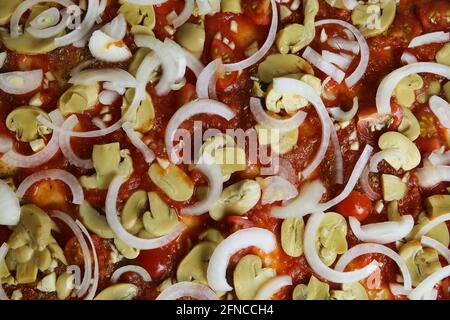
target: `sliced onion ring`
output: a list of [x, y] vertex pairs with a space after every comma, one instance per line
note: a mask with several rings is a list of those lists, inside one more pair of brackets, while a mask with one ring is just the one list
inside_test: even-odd
[[356, 115], [358, 111], [359, 107], [359, 101], [357, 96], [353, 100], [353, 104], [351, 109], [348, 111], [343, 111], [341, 108], [337, 107], [327, 108], [328, 112], [332, 115], [333, 118], [340, 122], [343, 122], [352, 120]]
[[323, 58], [320, 54], [310, 47], [308, 46], [303, 53], [302, 56], [304, 58], [317, 68], [329, 76], [339, 84], [344, 80], [345, 76], [345, 72], [344, 72]]
[[41, 86], [43, 79], [43, 72], [40, 68], [40, 70], [26, 71], [20, 71], [4, 73], [0, 74], [0, 90], [10, 94], [16, 95], [20, 95], [28, 93], [33, 91], [37, 89]]
[[373, 155], [370, 160], [370, 166], [369, 164], [370, 172], [378, 172], [378, 164], [383, 160], [389, 157], [396, 157], [402, 160], [406, 159], [405, 158], [405, 156], [399, 149], [393, 148], [389, 148], [391, 149], [386, 149], [378, 152]]
[[2, 208], [0, 212], [0, 225], [12, 226], [17, 225], [20, 219], [20, 213], [21, 211], [19, 198], [17, 196], [8, 184], [4, 181], [0, 179], [0, 201]]
[[420, 168], [415, 171], [415, 174], [419, 181], [419, 185], [424, 188], [431, 188], [440, 182], [444, 181], [446, 182], [450, 181], [450, 166], [425, 166], [427, 167]]
[[140, 266], [134, 265], [126, 265], [115, 270], [110, 279], [112, 283], [117, 283], [117, 282], [124, 273], [132, 272], [138, 274], [145, 282], [149, 282], [153, 280], [147, 270]]
[[433, 290], [434, 286], [442, 280], [450, 276], [450, 265], [445, 267], [438, 270], [429, 276], [424, 280], [413, 290], [411, 292], [408, 296], [409, 299], [414, 300], [419, 300], [425, 298], [423, 297]]
[[415, 239], [420, 239], [435, 227], [440, 224], [450, 220], [450, 213], [446, 213], [434, 218], [424, 225], [420, 229], [415, 236]]
[[442, 43], [449, 42], [450, 40], [450, 32], [446, 32], [440, 31], [438, 32], [434, 32], [421, 35], [416, 37], [412, 39], [408, 46], [408, 48], [412, 48], [424, 45], [435, 43]]
[[379, 200], [380, 198], [380, 194], [373, 190], [373, 189], [370, 184], [369, 180], [369, 176], [370, 172], [369, 166], [366, 166], [361, 175], [360, 180], [361, 186], [364, 192], [369, 198], [370, 200], [375, 201]]
[[292, 285], [292, 279], [290, 276], [286, 275], [284, 276], [278, 276], [271, 279], [266, 282], [261, 286], [256, 295], [253, 300], [270, 300], [273, 295], [279, 291], [283, 287]]
[[[205, 67], [203, 69], [199, 75], [197, 75], [196, 91], [198, 99], [207, 99], [211, 96], [214, 99], [215, 91], [215, 85], [216, 73], [223, 67], [222, 63], [220, 59], [216, 59], [211, 62]], [[214, 94], [210, 92], [212, 88], [212, 83], [214, 83]]]
[[42, 180], [50, 179], [55, 180], [59, 180], [65, 183], [71, 190], [73, 197], [72, 203], [79, 205], [83, 203], [84, 199], [84, 195], [83, 190], [76, 177], [72, 174], [64, 170], [58, 169], [49, 169], [47, 170], [40, 171], [30, 175], [22, 181], [17, 190], [16, 193], [21, 199], [25, 195], [26, 191], [34, 184]]
[[450, 128], [450, 104], [439, 96], [432, 96], [429, 100], [429, 104], [430, 108], [432, 111], [436, 116], [440, 122], [442, 126], [448, 129]]
[[202, 284], [193, 282], [184, 281], [172, 285], [164, 290], [155, 300], [176, 300], [184, 297], [188, 297], [193, 298], [197, 300], [218, 300], [218, 298], [214, 291], [208, 287]]
[[122, 126], [123, 129], [127, 135], [133, 145], [144, 155], [145, 161], [149, 164], [151, 164], [155, 159], [155, 155], [153, 151], [145, 144], [134, 130], [131, 123], [127, 122], [125, 122]]
[[93, 300], [97, 290], [100, 275], [99, 274], [99, 263], [95, 246], [93, 240], [85, 226], [78, 220], [76, 220], [76, 223], [84, 235], [88, 240], [90, 244], [92, 249], [92, 253], [94, 260], [94, 269], [93, 276], [90, 289], [89, 289], [88, 293], [84, 299], [85, 300]]
[[444, 245], [440, 242], [432, 238], [426, 236], [422, 236], [421, 239], [421, 243], [426, 246], [434, 249], [441, 255], [446, 259], [447, 263], [449, 263], [450, 265], [450, 249]]
[[195, 0], [185, 0], [185, 4], [183, 9], [181, 13], [174, 19], [171, 22], [175, 28], [178, 28], [188, 21], [191, 16], [193, 12], [195, 2], [193, 1]]

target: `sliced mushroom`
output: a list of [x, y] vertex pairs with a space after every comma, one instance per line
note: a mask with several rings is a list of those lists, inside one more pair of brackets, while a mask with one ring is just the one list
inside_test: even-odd
[[450, 43], [446, 43], [436, 54], [436, 60], [438, 63], [450, 66]]
[[48, 215], [41, 209], [34, 205], [24, 205], [21, 209], [21, 214], [20, 223], [24, 228], [30, 237], [32, 242], [32, 248], [36, 250], [41, 251], [45, 249], [49, 243], [51, 239], [51, 234], [52, 222]]
[[291, 74], [302, 73], [314, 74], [312, 66], [302, 58], [296, 55], [292, 54], [274, 54], [267, 57], [263, 62], [259, 64], [258, 69], [258, 77], [262, 82], [266, 83], [270, 83], [275, 78]]
[[283, 249], [286, 254], [292, 257], [298, 257], [302, 255], [303, 251], [303, 243], [304, 225], [303, 218], [289, 218], [284, 220], [281, 226], [281, 244]]
[[132, 284], [126, 283], [121, 283], [119, 284], [115, 284], [106, 288], [97, 295], [93, 300], [132, 300], [138, 295], [139, 289], [138, 287]]
[[140, 252], [140, 250], [129, 246], [119, 239], [114, 239], [114, 243], [116, 247], [120, 254], [126, 258], [131, 260], [136, 258], [139, 256]]
[[393, 22], [396, 14], [396, 0], [381, 0], [379, 4], [374, 3], [362, 4], [358, 5], [352, 12], [352, 23], [358, 26], [363, 35], [367, 38], [376, 36], [381, 34], [385, 32]]
[[329, 300], [330, 295], [329, 290], [330, 289], [328, 284], [319, 280], [315, 276], [311, 276], [308, 285], [302, 284], [298, 285], [294, 288], [292, 296], [293, 300]]
[[47, 248], [37, 253], [37, 261], [38, 269], [42, 272], [43, 272], [50, 268], [52, 263], [52, 256], [50, 250]]
[[73, 86], [66, 91], [60, 98], [58, 102], [58, 107], [61, 112], [64, 116], [74, 113], [82, 113], [88, 110], [93, 108], [97, 103], [99, 94], [100, 87], [98, 83], [87, 85], [77, 85]]
[[205, 41], [205, 30], [203, 26], [198, 24], [187, 22], [176, 31], [175, 38], [176, 42], [184, 48], [195, 56], [195, 57], [200, 58], [203, 52]]
[[204, 241], [209, 241], [218, 244], [222, 241], [224, 240], [224, 238], [220, 231], [212, 228], [210, 228], [208, 229], [199, 235], [199, 240]]
[[144, 98], [134, 113], [128, 113], [130, 103], [132, 103], [134, 96], [135, 89], [128, 89], [125, 93], [123, 100], [122, 109], [122, 121], [127, 121], [132, 123], [134, 130], [144, 133], [151, 129], [153, 125], [155, 118], [155, 114], [153, 102], [151, 97], [147, 92], [144, 97]]
[[386, 201], [400, 200], [405, 197], [408, 191], [407, 185], [398, 177], [393, 175], [383, 174], [382, 173], [381, 180], [382, 185], [383, 199]]
[[394, 95], [398, 104], [403, 107], [408, 108], [412, 106], [416, 100], [416, 90], [422, 89], [424, 85], [424, 81], [423, 81], [422, 77], [417, 74], [411, 74], [400, 81], [394, 91]]
[[102, 215], [96, 210], [85, 200], [79, 208], [79, 212], [81, 220], [86, 227], [87, 228], [99, 236], [106, 239], [111, 239], [115, 237], [104, 215]]
[[140, 190], [135, 192], [128, 198], [122, 211], [121, 218], [121, 222], [124, 228], [128, 231], [133, 234], [137, 233], [143, 229], [142, 216], [149, 208], [147, 192]]
[[325, 215], [321, 223], [317, 234], [316, 245], [321, 260], [328, 266], [334, 262], [338, 254], [342, 254], [346, 252], [348, 248], [346, 237], [347, 233], [347, 222], [343, 216], [334, 212], [327, 212]]
[[450, 103], [450, 81], [448, 81], [448, 83], [447, 81], [443, 87], [444, 94], [448, 102], [449, 101]]
[[365, 289], [364, 286], [357, 282], [353, 282], [355, 283], [346, 283], [342, 284], [342, 290], [333, 290], [331, 293], [331, 299], [334, 300], [369, 300], [369, 298]]
[[57, 273], [53, 272], [44, 277], [38, 282], [36, 287], [39, 291], [44, 292], [50, 293], [51, 292], [55, 292], [56, 290], [56, 274]]
[[[426, 235], [427, 236], [441, 242], [444, 246], [448, 247], [450, 243], [450, 237], [449, 230], [446, 223], [441, 223], [429, 231]], [[414, 227], [410, 234], [405, 238], [408, 240], [412, 240], [422, 227], [430, 221], [430, 219], [425, 213], [421, 213], [418, 218], [417, 224]]]
[[152, 5], [133, 4], [124, 0], [118, 1], [122, 4], [118, 11], [119, 14], [123, 14], [128, 23], [133, 26], [144, 26], [150, 29], [154, 29], [156, 22], [155, 12]]
[[291, 131], [286, 132], [282, 132], [277, 129], [268, 129], [261, 125], [256, 125], [255, 128], [257, 130], [258, 138], [258, 142], [262, 145], [270, 145], [275, 152], [279, 154], [284, 154], [294, 149], [297, 145], [299, 134], [299, 130], [295, 129]]
[[175, 201], [185, 201], [191, 198], [193, 194], [194, 190], [194, 186], [192, 181], [188, 175], [181, 169], [177, 166], [171, 164], [165, 170], [158, 163], [153, 163], [150, 167], [148, 173], [150, 178], [155, 185], [163, 191], [164, 191], [169, 198]]
[[408, 171], [418, 166], [421, 160], [421, 155], [418, 149], [414, 143], [404, 135], [400, 133], [391, 131], [383, 134], [379, 139], [378, 144], [381, 150], [391, 149], [391, 148], [400, 150], [400, 151], [403, 156], [404, 157], [400, 158], [394, 155], [385, 157], [385, 159], [393, 168], [397, 170], [401, 168]]
[[178, 217], [175, 210], [171, 208], [154, 192], [150, 192], [148, 195], [150, 206], [150, 211], [146, 212], [143, 216], [143, 224], [146, 231], [155, 237], [159, 237], [167, 234], [171, 232], [179, 223]]
[[66, 273], [61, 274], [57, 279], [56, 284], [56, 290], [57, 296], [59, 300], [64, 300], [68, 298], [71, 294], [75, 286], [75, 275], [66, 272]]
[[0, 25], [4, 25], [8, 23], [9, 22], [11, 17], [15, 10], [16, 10], [17, 6], [21, 4], [22, 0], [9, 0], [7, 1], [1, 1], [0, 4]]
[[221, 11], [225, 13], [234, 13], [236, 14], [243, 13], [242, 7], [241, 4], [241, 0], [222, 0], [221, 3]]
[[427, 210], [427, 211], [432, 217], [436, 217], [450, 212], [450, 195], [442, 194], [438, 194], [436, 195], [430, 196], [425, 199], [425, 206]]
[[185, 281], [195, 281], [207, 285], [208, 283], [206, 275], [209, 260], [213, 252], [217, 245], [218, 244], [210, 241], [203, 241], [196, 245], [183, 259], [179, 265], [177, 271], [177, 278], [178, 282]]
[[408, 108], [402, 107], [403, 113], [403, 119], [398, 129], [398, 131], [404, 135], [412, 141], [414, 141], [419, 137], [420, 133], [420, 125], [418, 120], [417, 119], [414, 115]]
[[234, 271], [233, 276], [234, 286], [237, 297], [241, 300], [250, 300], [254, 298], [259, 288], [268, 280], [276, 276], [276, 272], [271, 268], [263, 268], [261, 258], [255, 255], [245, 255], [238, 263]]
[[281, 30], [277, 33], [276, 42], [277, 47], [279, 52], [283, 54], [291, 53], [295, 53], [299, 51], [298, 47], [303, 43], [303, 38], [306, 32], [305, 27], [300, 24], [294, 23], [288, 25]]
[[31, 142], [52, 132], [51, 130], [43, 125], [36, 119], [38, 116], [42, 116], [49, 120], [48, 115], [42, 110], [36, 107], [23, 106], [15, 109], [11, 112], [8, 115], [5, 122], [7, 128], [12, 131], [16, 133], [17, 140], [25, 142]]

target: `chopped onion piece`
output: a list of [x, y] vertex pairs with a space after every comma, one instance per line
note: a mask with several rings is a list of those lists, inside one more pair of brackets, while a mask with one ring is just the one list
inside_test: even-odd
[[296, 187], [290, 182], [286, 179], [280, 176], [272, 176], [264, 179], [263, 183], [261, 200], [261, 204], [265, 205], [266, 204], [270, 204], [277, 201], [286, 201], [291, 199], [297, 197], [298, 191]]
[[411, 231], [414, 226], [414, 218], [410, 215], [403, 215], [399, 221], [393, 221], [377, 223], [361, 226], [361, 223], [354, 217], [349, 217], [350, 226], [355, 236], [361, 241], [368, 242], [372, 242], [381, 244], [385, 244], [397, 241], [402, 239], [406, 237]]
[[424, 225], [420, 229], [415, 236], [415, 239], [420, 239], [435, 227], [440, 224], [450, 220], [450, 213], [446, 213], [434, 218], [430, 221]]
[[402, 67], [392, 72], [383, 79], [377, 91], [376, 98], [376, 103], [378, 112], [380, 115], [387, 114], [391, 114], [391, 105], [390, 101], [391, 99], [392, 93], [400, 81], [404, 78], [412, 74], [417, 73], [431, 73], [445, 77], [448, 79], [450, 78], [450, 66], [440, 64], [431, 62], [419, 62], [417, 63], [413, 63]]
[[[36, 38], [40, 38], [45, 39], [53, 37], [57, 35], [66, 29], [72, 18], [70, 14], [65, 10], [62, 11], [63, 14], [60, 21], [60, 13], [58, 9], [53, 7], [49, 9], [43, 12], [37, 17], [32, 21], [36, 21], [36, 23], [30, 23], [30, 27], [27, 28], [26, 31]], [[45, 17], [47, 11], [50, 13], [50, 22], [47, 21], [47, 17]], [[56, 14], [58, 16], [51, 16]]]
[[0, 74], [0, 90], [10, 94], [16, 95], [20, 95], [28, 93], [33, 91], [37, 89], [41, 86], [43, 79], [43, 72], [40, 68], [39, 70], [27, 71], [20, 71], [4, 73]]
[[328, 93], [326, 87], [328, 83], [332, 80], [330, 76], [329, 76], [325, 78], [325, 79], [322, 83], [322, 94], [323, 98], [324, 98], [328, 100], [333, 100], [337, 98], [332, 94]]
[[390, 283], [389, 286], [391, 293], [396, 296], [407, 295], [412, 291], [410, 290], [405, 290], [403, 285], [395, 283]]
[[320, 224], [325, 214], [322, 212], [318, 212], [311, 215], [308, 220], [306, 225], [304, 237], [304, 254], [309, 265], [316, 274], [322, 278], [335, 283], [350, 283], [359, 281], [367, 277], [378, 268], [378, 264], [376, 261], [372, 261], [369, 265], [357, 270], [349, 272], [334, 270], [325, 265], [317, 253], [316, 243], [317, 233]]
[[363, 255], [367, 254], [376, 253], [382, 254], [388, 257], [396, 262], [402, 274], [404, 282], [404, 286], [405, 290], [412, 290], [412, 282], [410, 273], [406, 264], [402, 258], [396, 252], [389, 248], [383, 245], [371, 243], [363, 243], [365, 244], [360, 244], [353, 247], [343, 254], [336, 263], [335, 270], [339, 271], [343, 271], [348, 264], [356, 258]]
[[207, 272], [207, 279], [211, 288], [216, 291], [230, 291], [234, 289], [227, 283], [226, 274], [228, 263], [233, 254], [234, 254], [240, 250], [253, 246], [257, 247], [264, 252], [268, 253], [276, 249], [277, 244], [275, 235], [271, 232], [265, 229], [255, 227], [255, 228], [242, 229], [234, 233], [218, 244], [209, 261]]
[[131, 234], [122, 226], [117, 213], [116, 204], [119, 190], [124, 181], [124, 180], [121, 176], [117, 176], [111, 181], [107, 194], [105, 206], [105, 210], [107, 221], [114, 233], [116, 237], [131, 247], [144, 250], [149, 250], [158, 248], [168, 244], [180, 236], [184, 229], [184, 225], [180, 222], [177, 227], [168, 234], [157, 238], [149, 239], [145, 239], [137, 237]]
[[7, 183], [0, 179], [0, 201], [2, 208], [0, 211], [0, 225], [12, 226], [17, 225], [20, 219], [20, 213], [21, 211], [19, 199], [12, 189]]
[[69, 77], [74, 77], [74, 76], [82, 71], [91, 65], [95, 62], [95, 59], [91, 59], [84, 61], [79, 64], [73, 69], [71, 71], [69, 75], [71, 76]]
[[218, 298], [214, 291], [208, 287], [202, 284], [193, 282], [184, 281], [172, 285], [165, 289], [155, 300], [176, 300], [184, 297], [188, 297], [193, 298], [197, 300], [218, 300]]
[[[216, 73], [223, 67], [222, 63], [220, 59], [216, 59], [209, 63], [201, 72], [197, 77], [196, 89], [197, 97], [200, 99], [207, 99], [211, 96], [214, 99], [215, 93]], [[214, 88], [214, 94], [210, 91]]]
[[339, 54], [334, 53], [327, 50], [322, 50], [322, 56], [324, 60], [328, 62], [333, 64], [343, 70], [347, 70], [351, 63], [354, 57], [345, 55]]
[[282, 132], [286, 132], [294, 130], [298, 128], [304, 121], [308, 113], [302, 111], [298, 111], [295, 115], [287, 119], [279, 119], [272, 117], [265, 112], [262, 106], [260, 99], [252, 97], [250, 99], [250, 109], [254, 117], [257, 122], [265, 127], [272, 129], [277, 129]]
[[113, 104], [120, 96], [117, 92], [108, 90], [103, 90], [105, 91], [100, 92], [99, 97], [99, 102], [104, 105], [106, 105], [108, 106]]
[[395, 157], [400, 158], [398, 159], [403, 160], [405, 159], [405, 155], [398, 149], [394, 148], [389, 148], [391, 149], [386, 149], [378, 152], [373, 155], [370, 160], [370, 164], [369, 169], [370, 167], [370, 172], [378, 172], [378, 164], [386, 158]]
[[315, 50], [308, 46], [303, 52], [302, 57], [304, 58], [317, 68], [329, 76], [339, 84], [343, 81], [345, 77], [345, 73], [327, 61], [318, 53]]
[[187, 66], [195, 75], [198, 78], [204, 68], [204, 66], [200, 60], [196, 58], [193, 54], [188, 51], [184, 49], [183, 50], [186, 58]]
[[446, 128], [450, 128], [450, 104], [439, 96], [432, 96], [429, 100], [429, 104], [430, 108], [432, 111], [436, 116], [440, 122], [442, 126]]
[[126, 265], [115, 270], [110, 279], [112, 283], [117, 283], [117, 282], [124, 273], [132, 272], [138, 274], [145, 282], [149, 282], [153, 280], [147, 270], [140, 266], [134, 265]]
[[127, 22], [123, 14], [120, 14], [117, 16], [110, 22], [104, 26], [103, 26], [101, 30], [110, 37], [117, 40], [123, 40], [126, 34], [127, 30]]
[[185, 0], [185, 4], [183, 9], [181, 13], [174, 19], [169, 22], [176, 28], [178, 28], [187, 22], [191, 16], [193, 12], [195, 2], [193, 1], [195, 0]]
[[[4, 242], [0, 247], [0, 265], [2, 265], [9, 250], [9, 248], [6, 242]], [[0, 282], [0, 300], [9, 300], [9, 298], [4, 290], [1, 280]]]
[[417, 63], [418, 62], [417, 58], [411, 53], [406, 51], [402, 54], [401, 59], [401, 61], [407, 64]]
[[440, 150], [436, 150], [431, 153], [428, 158], [429, 163], [434, 166], [445, 166], [450, 165], [450, 151], [448, 151], [444, 152], [444, 149]]
[[145, 161], [149, 164], [151, 164], [155, 159], [155, 155], [153, 151], [145, 144], [134, 130], [130, 122], [125, 122], [122, 126], [122, 128], [125, 132], [133, 145], [144, 155]]
[[6, 153], [12, 149], [13, 145], [12, 139], [9, 137], [4, 135], [0, 135], [0, 153]]
[[358, 1], [354, 0], [344, 0], [342, 1], [344, 5], [347, 8], [345, 9], [351, 10], [355, 9], [359, 4]]
[[84, 70], [73, 75], [69, 82], [70, 83], [76, 85], [84, 85], [95, 84], [98, 82], [110, 82], [124, 88], [137, 88], [137, 82], [135, 77], [134, 77], [128, 72], [122, 69], [116, 68], [108, 68], [106, 69], [96, 69]]
[[336, 37], [328, 40], [328, 44], [333, 48], [338, 50], [342, 50], [346, 51], [351, 52], [356, 55], [357, 54], [359, 54], [360, 50], [360, 46], [358, 42], [356, 41], [343, 39], [343, 38]]
[[419, 181], [419, 185], [424, 188], [432, 188], [440, 182], [446, 182], [450, 181], [450, 166], [429, 166], [421, 168], [416, 170], [415, 174]]
[[89, 48], [92, 55], [97, 59], [102, 61], [111, 62], [120, 62], [124, 61], [129, 60], [132, 56], [131, 52], [127, 46], [123, 41], [119, 41], [111, 37], [102, 31], [97, 29], [92, 35], [89, 41]]
[[283, 287], [292, 285], [292, 279], [290, 276], [286, 275], [284, 276], [278, 276], [268, 280], [261, 286], [254, 298], [254, 300], [270, 300], [273, 295], [279, 291]]
[[365, 194], [368, 196], [370, 200], [375, 201], [380, 199], [380, 194], [373, 190], [369, 182], [369, 177], [370, 171], [369, 166], [366, 166], [361, 175], [360, 180], [361, 186]]
[[446, 32], [440, 31], [438, 32], [434, 32], [421, 35], [416, 37], [412, 39], [408, 46], [408, 48], [412, 48], [424, 45], [435, 43], [442, 43], [449, 42], [450, 40], [450, 32]]
[[359, 104], [358, 97], [354, 97], [353, 102], [352, 108], [351, 109], [347, 111], [343, 111], [341, 108], [337, 107], [327, 108], [328, 112], [330, 113], [333, 118], [340, 122], [350, 121], [351, 120], [355, 117], [357, 113], [359, 108]]
[[7, 53], [5, 52], [1, 52], [0, 55], [0, 69], [3, 68], [4, 65], [6, 61], [7, 57]]
[[411, 292], [408, 296], [409, 299], [414, 300], [419, 300], [423, 299], [425, 295], [429, 294], [429, 292], [433, 290], [434, 286], [444, 279], [450, 276], [450, 265], [445, 267], [437, 270], [437, 271], [430, 275], [424, 280], [414, 289]]
[[426, 246], [434, 249], [441, 255], [446, 259], [447, 263], [449, 263], [450, 265], [450, 250], [444, 245], [440, 242], [432, 238], [426, 236], [422, 236], [421, 239], [421, 243]]

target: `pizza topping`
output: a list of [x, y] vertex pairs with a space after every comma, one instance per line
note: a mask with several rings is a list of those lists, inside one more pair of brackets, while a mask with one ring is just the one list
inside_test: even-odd
[[333, 264], [338, 254], [342, 254], [347, 251], [348, 247], [346, 239], [347, 229], [347, 223], [342, 215], [332, 212], [326, 212], [319, 226], [316, 236], [316, 247], [320, 258], [325, 265], [329, 266]]
[[329, 292], [330, 287], [328, 283], [322, 282], [312, 275], [309, 280], [308, 285], [302, 284], [297, 285], [294, 289], [292, 295], [293, 300], [328, 300], [330, 295]]
[[288, 218], [283, 221], [281, 228], [281, 244], [283, 249], [286, 254], [292, 257], [298, 257], [302, 255], [303, 251], [303, 245], [304, 225], [303, 218]]
[[148, 201], [150, 206], [150, 210], [144, 213], [142, 217], [142, 221], [145, 232], [152, 236], [162, 236], [168, 234], [174, 230], [179, 224], [178, 217], [175, 210], [171, 208], [154, 192], [150, 192], [148, 195]]
[[80, 206], [79, 211], [80, 218], [84, 225], [91, 231], [103, 238], [109, 239], [114, 238], [113, 233], [111, 229], [107, 223], [105, 215], [102, 215], [96, 210], [85, 200]]
[[128, 265], [117, 269], [111, 276], [111, 282], [114, 283], [118, 282], [118, 281], [123, 274], [130, 272], [136, 273], [136, 274], [140, 275], [143, 280], [148, 282], [152, 281], [152, 279], [148, 272], [143, 268], [139, 266], [135, 265]]
[[366, 4], [359, 4], [352, 12], [352, 23], [358, 26], [363, 35], [368, 38], [376, 36], [381, 34], [386, 31], [393, 22], [396, 14], [396, 0], [381, 0], [379, 4], [374, 4], [370, 3]]
[[[446, 43], [436, 54], [436, 60], [438, 63], [450, 66], [450, 44], [448, 43]], [[450, 38], [450, 33], [448, 33], [449, 35]]]
[[204, 239], [207, 241], [203, 241], [194, 246], [190, 252], [186, 255], [180, 263], [178, 267], [176, 275], [178, 282], [189, 281], [194, 281], [208, 286], [207, 277], [207, 269], [209, 260], [213, 252], [217, 245], [217, 243]]
[[338, 83], [341, 83], [345, 77], [345, 73], [326, 60], [318, 53], [313, 49], [311, 47], [307, 47], [304, 52], [302, 56], [304, 58], [317, 68], [329, 76]]
[[439, 120], [442, 126], [446, 128], [450, 128], [450, 104], [446, 101], [438, 96], [432, 96], [429, 100], [429, 104], [430, 108]]
[[92, 55], [97, 59], [102, 61], [111, 62], [118, 62], [125, 61], [131, 58], [132, 55], [129, 49], [124, 42], [115, 38], [111, 37], [102, 31], [97, 29], [92, 35], [89, 41], [89, 48]]
[[188, 175], [179, 167], [175, 165], [169, 164], [168, 168], [162, 168], [159, 164], [155, 163], [149, 167], [148, 174], [153, 183], [164, 192], [171, 199], [175, 201], [185, 201], [189, 200], [192, 196], [194, 191], [194, 187], [193, 183]]
[[199, 300], [218, 300], [217, 296], [214, 291], [207, 286], [198, 283], [185, 281], [174, 284], [163, 290], [163, 291], [155, 300], [176, 300], [184, 297], [188, 297], [193, 298]]
[[175, 35], [176, 42], [178, 43], [195, 57], [198, 59], [200, 58], [203, 52], [205, 43], [205, 29], [200, 25], [192, 23], [184, 23], [180, 29], [178, 29]]
[[139, 149], [144, 156], [147, 163], [151, 164], [154, 160], [155, 159], [155, 155], [153, 151], [142, 141], [137, 132], [133, 130], [131, 123], [127, 122], [125, 122], [122, 126], [123, 129], [126, 133], [132, 144], [138, 149]]
[[82, 113], [93, 108], [97, 104], [99, 97], [99, 93], [100, 87], [96, 82], [95, 84], [85, 85], [75, 85], [69, 88], [60, 98], [58, 102], [58, 107], [64, 117], [73, 113]]
[[342, 284], [342, 290], [332, 290], [331, 293], [330, 298], [333, 300], [369, 300], [366, 290], [363, 285], [357, 282], [353, 282], [355, 283], [346, 283]]
[[131, 300], [138, 295], [139, 288], [133, 284], [125, 283], [121, 283], [119, 284], [115, 284], [108, 287], [99, 293], [93, 300]]
[[408, 298], [412, 300], [421, 300], [425, 298], [425, 295], [429, 294], [429, 292], [433, 290], [434, 286], [440, 281], [450, 276], [450, 266], [445, 266], [447, 267], [442, 268], [430, 275], [423, 281], [413, 290], [408, 294]]
[[442, 32], [437, 32], [429, 33], [419, 36], [413, 39], [408, 46], [408, 48], [412, 48], [416, 47], [433, 43], [444, 43], [450, 41], [450, 33], [448, 32], [444, 32], [440, 31]]
[[[89, 169], [93, 168], [93, 161], [90, 159], [82, 159], [76, 155], [71, 145], [71, 138], [69, 135], [61, 134], [59, 136], [59, 144], [61, 151], [71, 164], [75, 165], [81, 168]], [[72, 115], [65, 121], [61, 128], [69, 131], [74, 129], [80, 123], [75, 115]]]
[[447, 262], [450, 262], [450, 250], [440, 242], [432, 238], [426, 236], [422, 236], [421, 240], [421, 244], [437, 251], [440, 255], [444, 257]]
[[284, 178], [280, 176], [272, 176], [259, 181], [262, 191], [261, 204], [271, 204], [277, 201], [287, 201], [297, 196], [298, 192], [295, 186], [291, 182]]
[[378, 144], [381, 150], [394, 149], [399, 150], [402, 155], [400, 157], [394, 153], [385, 154], [384, 160], [388, 162], [393, 168], [397, 169], [402, 168], [407, 171], [413, 169], [418, 166], [421, 160], [421, 156], [419, 151], [416, 146], [413, 142], [403, 135], [397, 132], [391, 131], [383, 134], [379, 139]]
[[258, 291], [255, 297], [253, 298], [256, 300], [270, 300], [272, 296], [278, 292], [281, 288], [292, 285], [292, 279], [290, 276], [284, 275], [286, 276], [278, 276], [271, 279], [264, 283]]
[[20, 205], [19, 200], [17, 196], [8, 184], [2, 180], [0, 180], [0, 202], [2, 203], [3, 209], [0, 215], [0, 225], [6, 225], [11, 226], [15, 225], [19, 222], [20, 216]]
[[43, 77], [43, 70], [34, 70], [32, 71], [21, 71], [4, 73], [0, 74], [0, 89], [5, 92], [10, 94], [19, 95], [28, 93], [33, 91], [37, 89], [42, 85]]

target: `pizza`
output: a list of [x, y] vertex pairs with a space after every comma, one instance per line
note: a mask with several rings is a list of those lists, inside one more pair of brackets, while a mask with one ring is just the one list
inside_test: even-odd
[[0, 0], [0, 300], [181, 300], [449, 300], [450, 272], [450, 2], [446, 0], [72, 0]]

